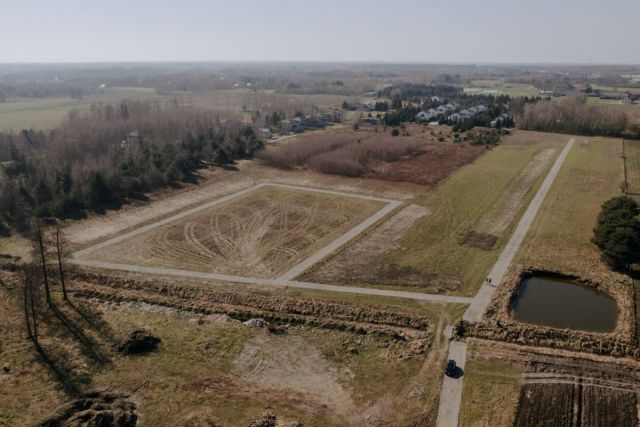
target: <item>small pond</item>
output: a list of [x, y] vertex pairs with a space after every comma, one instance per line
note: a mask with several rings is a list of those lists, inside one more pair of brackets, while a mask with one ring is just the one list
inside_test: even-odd
[[519, 294], [512, 308], [513, 315], [515, 319], [522, 322], [558, 328], [562, 328], [595, 332], [609, 332], [614, 330], [616, 326], [618, 309], [615, 301], [611, 298], [590, 288], [565, 280], [542, 276], [534, 276], [523, 279], [519, 287]]

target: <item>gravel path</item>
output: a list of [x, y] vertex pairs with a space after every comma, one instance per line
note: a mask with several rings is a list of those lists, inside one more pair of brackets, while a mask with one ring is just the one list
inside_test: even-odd
[[293, 280], [258, 278], [199, 272], [182, 270], [113, 263], [81, 259], [70, 259], [67, 261], [80, 266], [148, 274], [153, 274], [219, 281], [243, 284], [278, 287], [289, 287], [347, 293], [401, 298], [442, 303], [449, 303], [470, 304], [473, 298], [465, 297], [428, 294], [419, 292], [397, 291], [381, 289], [333, 285], [297, 281]]

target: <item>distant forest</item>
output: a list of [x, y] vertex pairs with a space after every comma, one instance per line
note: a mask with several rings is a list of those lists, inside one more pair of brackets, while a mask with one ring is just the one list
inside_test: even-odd
[[9, 228], [24, 230], [28, 228], [30, 217], [61, 217], [81, 215], [88, 210], [99, 210], [120, 204], [128, 198], [138, 196], [155, 188], [194, 179], [194, 171], [209, 164], [230, 165], [237, 159], [249, 157], [263, 145], [252, 129], [223, 119], [210, 112], [186, 107], [161, 107], [154, 103], [127, 101], [115, 106], [103, 105], [95, 106], [85, 115], [70, 118], [50, 132], [26, 130], [16, 133], [0, 133], [0, 227], [6, 233]]
[[546, 100], [519, 98], [514, 99], [510, 104], [510, 110], [513, 114], [520, 128], [546, 132], [553, 132], [595, 136], [622, 137], [632, 139], [640, 139], [640, 126], [635, 123], [630, 123], [628, 116], [625, 112], [608, 107], [589, 104], [585, 95], [581, 94], [572, 96], [562, 100]]

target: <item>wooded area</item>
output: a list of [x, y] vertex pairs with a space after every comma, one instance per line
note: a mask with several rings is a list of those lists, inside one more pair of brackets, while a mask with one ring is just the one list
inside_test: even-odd
[[116, 106], [110, 105], [95, 106], [87, 115], [70, 118], [50, 132], [26, 130], [16, 133], [0, 133], [0, 160], [2, 167], [0, 178], [0, 226], [26, 230], [30, 216], [47, 217], [76, 216], [89, 209], [96, 210], [120, 204], [130, 197], [136, 197], [155, 188], [182, 181], [195, 180], [194, 171], [209, 164], [229, 165], [237, 159], [251, 156], [262, 144], [252, 129], [219, 117], [208, 111], [176, 106], [164, 107], [152, 103], [128, 101]]

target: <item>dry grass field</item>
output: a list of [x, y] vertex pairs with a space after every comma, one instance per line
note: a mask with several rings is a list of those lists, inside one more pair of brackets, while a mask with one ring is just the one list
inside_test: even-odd
[[593, 235], [593, 230], [602, 203], [610, 198], [621, 195], [620, 185], [623, 181], [622, 146], [621, 140], [617, 139], [576, 137], [576, 141], [537, 215], [515, 261], [519, 263], [542, 265], [549, 268], [584, 276], [588, 276], [592, 272], [609, 272], [608, 267], [602, 263], [598, 249], [590, 241]]
[[[307, 273], [306, 279], [337, 284], [355, 284], [363, 286], [378, 286], [472, 295], [496, 259], [517, 221], [563, 145], [568, 140], [567, 136], [518, 131], [505, 138], [502, 144], [451, 175], [432, 191], [419, 194], [412, 202], [417, 207], [400, 213], [382, 226]], [[470, 230], [472, 235], [495, 233], [495, 244], [489, 248], [468, 239]]]
[[[118, 303], [75, 297], [67, 305], [55, 294], [56, 311], [41, 310], [40, 344], [47, 359], [35, 352], [30, 341], [26, 340], [20, 306], [15, 303], [20, 291], [2, 272], [0, 291], [0, 321], [2, 368], [0, 375], [0, 425], [34, 425], [81, 391], [107, 389], [130, 393], [140, 412], [140, 426], [189, 426], [212, 425], [246, 426], [268, 409], [276, 414], [280, 422], [299, 420], [306, 426], [366, 426], [384, 421], [393, 425], [429, 425], [435, 421], [442, 364], [447, 351], [440, 333], [444, 324], [452, 321], [447, 307], [436, 306], [367, 297], [347, 296], [357, 317], [364, 311], [410, 313], [425, 319], [433, 319], [435, 331], [421, 330], [422, 340], [398, 339], [389, 334], [344, 330], [334, 327], [297, 326], [281, 322], [277, 333], [264, 328], [251, 328], [223, 314], [205, 314], [131, 300]], [[159, 336], [162, 341], [158, 350], [146, 355], [125, 356], [114, 351], [113, 345], [135, 329], [145, 329]], [[315, 305], [326, 311], [341, 295], [299, 291], [284, 298], [298, 298], [308, 308]], [[276, 308], [287, 310], [282, 298], [289, 290], [270, 293], [260, 289], [250, 289], [245, 295], [251, 298], [273, 298]], [[186, 306], [193, 306], [194, 300], [182, 300]], [[78, 289], [88, 283], [72, 282]], [[335, 322], [327, 310], [325, 319]]]
[[516, 410], [521, 383], [522, 367], [507, 361], [493, 360], [486, 360], [477, 353], [483, 349], [475, 345], [470, 345], [468, 349], [468, 357], [465, 367], [463, 391], [463, 401], [460, 411], [460, 427], [512, 427], [516, 414]]
[[627, 176], [627, 191], [636, 194], [640, 194], [640, 141], [634, 140], [626, 140], [623, 142], [624, 146], [624, 153], [625, 157], [624, 159]]
[[88, 111], [93, 103], [117, 103], [124, 99], [147, 100], [161, 100], [169, 98], [156, 95], [154, 90], [150, 88], [132, 87], [116, 87], [105, 89], [103, 93], [88, 96], [78, 99], [68, 98], [25, 98], [3, 103], [0, 103], [0, 130], [9, 130], [18, 131], [25, 128], [52, 129], [65, 119], [72, 110], [76, 110], [80, 112]]
[[142, 234], [91, 253], [89, 258], [110, 262], [198, 271], [261, 277], [273, 277], [282, 273], [372, 214], [383, 206], [381, 202], [286, 188], [269, 186], [262, 187], [221, 204], [198, 212], [182, 220], [155, 228]]

